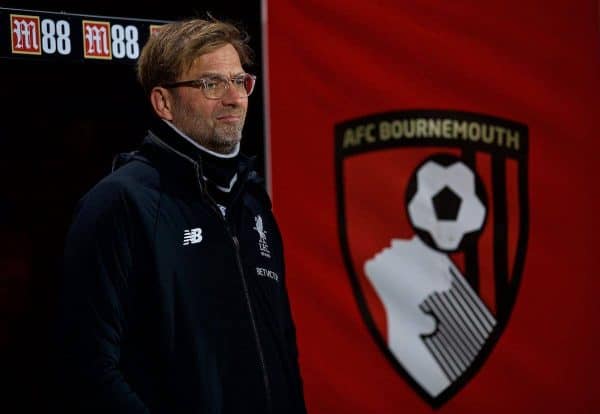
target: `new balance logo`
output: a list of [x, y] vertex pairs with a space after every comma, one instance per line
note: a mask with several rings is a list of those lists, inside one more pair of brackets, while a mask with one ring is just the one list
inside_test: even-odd
[[184, 230], [184, 234], [183, 245], [195, 244], [201, 242], [202, 240], [202, 229], [200, 228], [195, 228], [188, 230]]

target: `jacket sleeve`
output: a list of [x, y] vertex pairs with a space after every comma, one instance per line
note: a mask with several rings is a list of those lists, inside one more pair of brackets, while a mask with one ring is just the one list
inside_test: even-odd
[[287, 276], [285, 268], [285, 256], [282, 237], [277, 222], [274, 220], [282, 252], [281, 257], [281, 266], [284, 274], [282, 279], [284, 284], [285, 296], [284, 312], [285, 324], [285, 334], [287, 343], [287, 347], [290, 353], [291, 361], [291, 376], [294, 380], [295, 401], [293, 414], [306, 414], [306, 409], [303, 388], [303, 383], [299, 365], [299, 355], [298, 350], [295, 325], [290, 304], [289, 295], [287, 287]]
[[121, 341], [126, 329], [126, 320], [124, 316], [124, 305], [127, 283], [133, 268], [132, 259], [132, 230], [123, 191], [113, 185], [101, 183], [81, 201], [66, 239], [64, 261], [64, 282], [59, 301], [57, 324], [57, 367], [62, 400], [69, 408], [82, 413], [100, 413], [149, 414], [148, 410], [127, 381], [119, 367]]
[[291, 362], [292, 376], [295, 380], [296, 401], [294, 414], [306, 414], [305, 400], [304, 399], [303, 384], [298, 359], [298, 350], [297, 346], [295, 325], [293, 320], [289, 302], [289, 299], [286, 294], [287, 316], [288, 319], [286, 333], [288, 344], [292, 357]]

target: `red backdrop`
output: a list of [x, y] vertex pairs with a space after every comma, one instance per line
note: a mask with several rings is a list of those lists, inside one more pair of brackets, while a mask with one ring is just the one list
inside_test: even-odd
[[[434, 410], [394, 368], [372, 337], [360, 313], [340, 246], [334, 148], [334, 126], [347, 120], [385, 112], [431, 109], [484, 114], [525, 124], [529, 134], [528, 172], [529, 228], [522, 279], [510, 318], [487, 359], [465, 386], [445, 402], [438, 411], [444, 413], [600, 412], [599, 339], [599, 211], [598, 179], [600, 136], [595, 127], [600, 115], [600, 45], [598, 4], [592, 0], [575, 2], [523, 0], [465, 1], [302, 1], [279, 0], [268, 3], [268, 31], [272, 192], [286, 245], [289, 290], [295, 318], [308, 408], [310, 413], [428, 413]], [[359, 166], [351, 175], [358, 185], [366, 186], [379, 175], [370, 170], [362, 180]], [[363, 199], [363, 214], [378, 217], [378, 203]], [[393, 164], [384, 163], [381, 175], [394, 175]]]

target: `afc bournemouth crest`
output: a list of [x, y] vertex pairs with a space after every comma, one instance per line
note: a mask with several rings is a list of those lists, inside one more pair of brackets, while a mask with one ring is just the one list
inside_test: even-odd
[[383, 113], [341, 123], [335, 126], [335, 159], [340, 242], [346, 266], [361, 313], [374, 339], [396, 369], [432, 407], [438, 407], [462, 389], [482, 366], [505, 327], [515, 302], [522, 274], [527, 243], [528, 221], [527, 171], [528, 131], [525, 125], [499, 118], [466, 112], [422, 110]]

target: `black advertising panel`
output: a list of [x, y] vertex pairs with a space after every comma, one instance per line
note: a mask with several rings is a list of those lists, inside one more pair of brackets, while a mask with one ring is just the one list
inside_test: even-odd
[[73, 61], [78, 62], [93, 61], [126, 64], [133, 64], [139, 56], [140, 50], [154, 31], [167, 21], [127, 18], [31, 10], [0, 8], [0, 58], [57, 61]]

